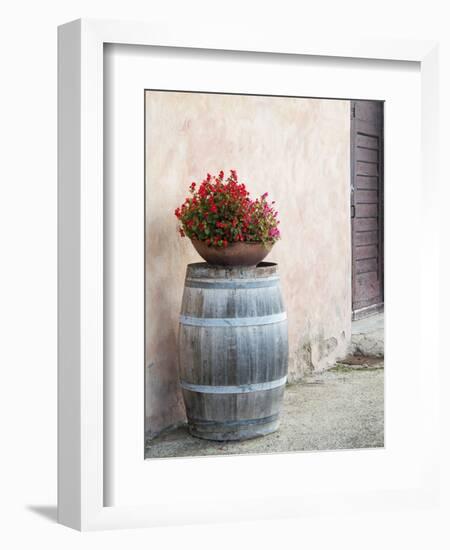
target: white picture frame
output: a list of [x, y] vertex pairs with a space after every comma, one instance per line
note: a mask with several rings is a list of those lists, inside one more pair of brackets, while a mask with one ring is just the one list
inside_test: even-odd
[[[323, 507], [323, 495], [309, 496], [306, 502], [300, 493], [294, 504], [291, 497], [269, 508], [263, 497], [249, 504], [217, 499], [207, 513], [199, 514], [184, 505], [182, 499], [169, 510], [160, 504], [161, 493], [155, 492], [153, 505], [105, 506], [104, 447], [104, 427], [103, 342], [104, 284], [103, 123], [104, 105], [103, 59], [105, 43], [284, 54], [420, 62], [422, 96], [421, 105], [422, 171], [421, 177], [422, 225], [420, 248], [421, 289], [420, 311], [423, 318], [436, 318], [438, 306], [436, 296], [426, 297], [426, 289], [434, 287], [436, 251], [430, 244], [436, 242], [437, 226], [435, 190], [438, 184], [436, 172], [438, 104], [436, 100], [438, 72], [437, 43], [425, 41], [354, 40], [350, 41], [322, 40], [276, 35], [270, 37], [251, 31], [230, 37], [226, 34], [206, 31], [200, 35], [182, 27], [166, 28], [159, 24], [90, 20], [79, 20], [60, 27], [58, 36], [59, 134], [58, 160], [59, 212], [58, 277], [59, 287], [58, 416], [58, 518], [61, 523], [80, 530], [138, 527], [223, 520], [252, 519], [313, 513]], [[406, 502], [429, 503], [435, 501], [439, 481], [436, 474], [422, 475], [420, 486], [390, 492], [388, 507], [402, 506]], [[341, 493], [327, 494], [327, 507], [339, 506], [342, 511], [356, 506], [368, 509], [379, 507], [381, 500], [369, 493], [364, 496]], [[438, 387], [437, 346], [430, 345], [426, 356], [430, 375], [422, 386], [421, 399], [430, 406]], [[431, 472], [437, 458], [432, 429], [423, 472]], [[420, 328], [422, 337], [432, 341], [436, 336], [423, 324]]]

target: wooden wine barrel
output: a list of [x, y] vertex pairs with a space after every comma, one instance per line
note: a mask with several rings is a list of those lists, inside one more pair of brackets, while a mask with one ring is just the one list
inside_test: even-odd
[[189, 431], [194, 436], [218, 441], [247, 439], [271, 433], [278, 428], [280, 411], [287, 376], [288, 352], [287, 317], [282, 298], [276, 263], [262, 263], [255, 267], [237, 268], [212, 267], [205, 263], [188, 264], [185, 282], [180, 319], [178, 344], [180, 381], [187, 413]]

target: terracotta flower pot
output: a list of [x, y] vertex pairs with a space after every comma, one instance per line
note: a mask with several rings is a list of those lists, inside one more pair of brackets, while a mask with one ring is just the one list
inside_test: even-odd
[[230, 243], [227, 248], [209, 246], [203, 241], [195, 239], [191, 239], [192, 244], [198, 253], [208, 264], [217, 266], [238, 267], [248, 267], [255, 266], [265, 258], [271, 250], [273, 246], [272, 244], [264, 245], [263, 243], [241, 242]]

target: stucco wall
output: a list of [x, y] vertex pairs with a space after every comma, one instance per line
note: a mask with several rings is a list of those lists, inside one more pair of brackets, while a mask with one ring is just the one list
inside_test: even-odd
[[146, 426], [152, 434], [185, 418], [177, 379], [176, 337], [186, 263], [200, 260], [188, 239], [181, 239], [176, 232], [176, 220], [172, 212], [185, 199], [189, 183], [203, 179], [206, 174], [234, 168], [252, 193], [261, 194], [267, 190], [278, 206], [282, 237], [266, 260], [279, 262], [284, 297], [288, 313], [290, 354], [289, 379], [294, 382], [311, 369], [320, 370], [331, 366], [337, 357], [345, 354], [351, 334], [350, 152], [350, 105], [347, 101], [161, 92], [146, 92]]

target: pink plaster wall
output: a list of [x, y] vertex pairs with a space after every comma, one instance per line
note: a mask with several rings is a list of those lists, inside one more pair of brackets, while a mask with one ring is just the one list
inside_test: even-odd
[[299, 380], [308, 370], [320, 370], [330, 367], [338, 357], [345, 355], [351, 334], [351, 265], [350, 206], [350, 101], [160, 92], [146, 92], [146, 403], [147, 430], [154, 433], [185, 418], [177, 379], [176, 336], [186, 263], [200, 260], [189, 241], [178, 236], [173, 211], [183, 201], [190, 183], [201, 180], [207, 172], [215, 173], [234, 167], [251, 192], [261, 195], [266, 190], [277, 203], [281, 221], [282, 240], [277, 243], [267, 260], [279, 263], [284, 296], [288, 313], [290, 354], [289, 377], [291, 381]]

